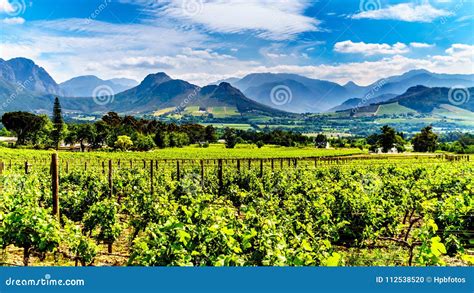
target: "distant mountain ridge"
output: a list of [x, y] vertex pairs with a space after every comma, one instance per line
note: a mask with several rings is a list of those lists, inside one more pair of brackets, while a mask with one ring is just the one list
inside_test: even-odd
[[89, 75], [85, 76], [81, 76], [75, 77], [71, 79], [60, 84], [59, 85], [62, 91], [63, 95], [71, 97], [84, 97], [93, 96], [94, 92], [100, 87], [108, 87], [112, 92], [116, 94], [124, 91], [137, 85], [138, 84], [136, 81], [128, 79], [121, 79], [103, 80], [93, 75]]
[[[450, 88], [454, 86], [474, 87], [474, 75], [450, 74], [438, 74], [423, 70], [413, 70], [400, 75], [381, 79], [368, 86], [360, 86], [353, 82], [349, 82], [343, 85], [328, 81], [309, 78], [294, 74], [254, 73], [241, 78], [230, 78], [225, 81], [200, 88], [186, 81], [172, 78], [163, 72], [150, 74], [140, 83], [127, 79], [113, 79], [104, 81], [94, 76], [81, 76], [58, 85], [48, 73], [31, 60], [24, 58], [15, 58], [7, 61], [0, 59], [0, 112], [16, 110], [26, 110], [38, 113], [49, 113], [51, 109], [51, 102], [54, 96], [59, 96], [65, 110], [71, 113], [103, 113], [110, 111], [133, 115], [150, 114], [160, 111], [165, 112], [174, 109], [183, 112], [200, 112], [210, 114], [219, 111], [242, 115], [252, 113], [259, 113], [267, 116], [286, 115], [290, 112], [299, 113], [311, 113], [329, 111], [344, 111], [355, 106], [359, 108], [374, 104], [386, 103], [401, 95], [405, 95], [408, 90], [420, 85], [430, 88]], [[111, 87], [110, 97], [94, 97], [94, 88], [100, 85]], [[417, 96], [428, 104], [435, 102]]]
[[347, 109], [339, 110], [338, 114], [345, 114], [358, 117], [365, 116], [395, 115], [408, 114], [426, 114], [444, 116], [448, 111], [450, 115], [456, 116], [456, 113], [461, 113], [465, 118], [469, 117], [470, 120], [474, 121], [474, 87], [468, 88], [455, 88], [415, 86], [408, 89], [405, 93], [381, 102], [360, 104], [354, 105], [357, 101], [349, 100], [344, 104], [352, 104]]
[[[331, 111], [334, 109], [343, 109], [342, 104], [348, 100], [373, 98], [378, 97], [391, 97], [402, 94], [408, 89], [417, 85], [421, 85], [432, 87], [474, 86], [474, 75], [448, 74], [442, 74], [432, 73], [426, 70], [421, 69], [409, 71], [401, 75], [384, 78], [377, 81], [367, 86], [361, 86], [351, 81], [343, 85], [328, 81], [309, 78], [295, 74], [277, 73], [256, 73], [250, 74], [240, 79], [231, 78], [232, 84], [243, 92], [248, 97], [266, 105], [280, 109], [298, 113]], [[290, 90], [293, 99], [289, 102], [281, 105], [276, 105], [272, 102], [271, 98], [272, 89], [278, 86], [287, 86]], [[381, 100], [375, 100], [374, 102], [378, 102]]]
[[113, 96], [101, 98], [62, 98], [61, 101], [64, 110], [71, 112], [77, 111], [89, 113], [105, 113], [111, 111], [129, 115], [152, 114], [158, 110], [169, 109], [168, 112], [174, 112], [178, 113], [183, 111], [187, 108], [194, 107], [205, 110], [209, 110], [213, 108], [224, 108], [235, 109], [242, 115], [248, 113], [258, 113], [266, 115], [272, 115], [277, 114], [284, 115], [285, 112], [274, 109], [258, 103], [245, 97], [239, 90], [233, 87], [229, 83], [223, 82], [218, 85], [211, 85], [201, 88], [188, 82], [177, 79], [173, 79], [164, 72], [160, 72], [155, 74], [150, 74], [137, 86]]

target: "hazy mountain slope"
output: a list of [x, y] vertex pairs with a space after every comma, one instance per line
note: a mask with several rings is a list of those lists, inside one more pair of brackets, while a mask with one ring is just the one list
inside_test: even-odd
[[[117, 94], [137, 85], [130, 86], [126, 86], [122, 84], [117, 83], [111, 80], [103, 80], [97, 77], [92, 75], [82, 76], [76, 77], [64, 82], [59, 85], [65, 96], [74, 97], [84, 97], [93, 96], [103, 88], [116, 94]], [[120, 82], [120, 79], [115, 79], [119, 82]], [[126, 80], [121, 82], [127, 82]]]
[[37, 66], [32, 60], [24, 58], [14, 58], [7, 61], [0, 59], [0, 78], [12, 84], [20, 85], [26, 89], [33, 92], [54, 94], [59, 95], [63, 94], [59, 86], [44, 68]]

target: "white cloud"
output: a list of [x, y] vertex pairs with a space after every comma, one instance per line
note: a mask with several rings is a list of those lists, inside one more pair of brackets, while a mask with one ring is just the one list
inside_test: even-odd
[[429, 48], [434, 47], [434, 44], [421, 43], [417, 42], [413, 42], [409, 44], [411, 45], [410, 46], [414, 48]]
[[349, 40], [347, 41], [339, 42], [334, 45], [334, 51], [341, 53], [353, 53], [362, 54], [367, 56], [376, 55], [390, 55], [401, 54], [409, 52], [408, 48], [405, 44], [398, 42], [393, 45], [385, 44], [367, 43], [361, 42], [355, 43]]
[[[2, 37], [0, 44], [0, 57], [6, 59], [20, 56], [31, 58], [50, 73], [56, 81], [60, 82], [79, 75], [94, 74], [103, 78], [126, 77], [142, 80], [147, 74], [164, 71], [174, 78], [180, 78], [202, 86], [218, 80], [230, 77], [240, 77], [253, 72], [284, 72], [300, 74], [315, 78], [326, 79], [342, 83], [352, 80], [360, 84], [368, 84], [383, 77], [402, 73], [415, 68], [422, 68], [441, 73], [473, 73], [473, 46], [466, 44], [454, 44], [441, 55], [424, 57], [415, 59], [401, 56], [403, 52], [418, 45], [361, 44], [381, 54], [392, 55], [378, 60], [367, 61], [318, 65], [311, 65], [302, 53], [310, 51], [312, 55], [325, 47], [320, 47], [321, 42], [312, 42], [292, 47], [286, 42], [276, 42], [280, 45], [259, 51], [260, 55], [249, 60], [237, 58], [241, 54], [245, 57], [247, 49], [246, 45], [226, 42], [226, 47], [222, 48], [222, 43], [216, 42], [206, 35], [188, 28], [182, 30], [164, 23], [159, 25], [155, 23], [135, 24], [114, 24], [97, 21], [88, 22], [84, 19], [63, 19], [51, 21], [30, 21], [21, 26], [11, 26]], [[264, 53], [289, 56], [277, 58], [268, 58]], [[239, 48], [239, 52], [233, 52], [232, 48]], [[359, 48], [360, 54], [368, 54]], [[357, 43], [351, 43], [352, 47], [357, 47]]]
[[418, 5], [413, 3], [403, 3], [375, 10], [363, 11], [352, 16], [353, 19], [387, 19], [404, 21], [409, 22], [431, 22], [436, 19], [442, 17], [448, 16], [452, 14], [448, 11], [436, 8], [432, 6], [428, 3], [423, 3]]
[[1, 20], [2, 23], [4, 24], [13, 25], [17, 24], [21, 24], [25, 23], [25, 19], [20, 17], [13, 17], [11, 18], [6, 18]]
[[14, 11], [14, 7], [10, 4], [8, 0], [0, 0], [0, 13], [10, 13]]
[[[7, 59], [20, 56], [30, 58], [43, 65], [57, 81], [62, 81], [78, 75], [91, 74], [98, 74], [110, 78], [120, 76], [141, 79], [148, 73], [163, 70], [158, 65], [154, 68], [126, 67], [118, 70], [111, 67], [111, 61], [122, 60], [135, 57], [152, 58], [159, 56], [170, 56], [188, 47], [196, 48], [205, 47], [212, 49], [213, 45], [208, 43], [207, 36], [194, 31], [184, 31], [162, 26], [139, 24], [112, 24], [98, 21], [82, 19], [60, 19], [52, 21], [34, 21], [28, 22], [22, 27], [13, 26], [3, 35], [0, 44], [0, 57]], [[162, 40], [165, 35], [167, 40]]]
[[152, 11], [160, 17], [175, 20], [181, 24], [190, 25], [196, 25], [211, 32], [226, 33], [241, 33], [250, 31], [254, 32], [257, 36], [265, 39], [282, 40], [291, 38], [300, 33], [310, 31], [318, 31], [320, 21], [314, 18], [303, 15], [304, 11], [311, 3], [311, 1], [303, 0], [239, 0], [235, 1], [213, 0], [202, 1], [192, 0], [174, 0], [160, 1], [163, 5], [150, 8], [150, 2], [145, 0], [139, 1], [148, 12]]
[[[313, 78], [329, 80], [343, 84], [349, 81], [353, 81], [361, 85], [368, 85], [384, 77], [402, 74], [410, 70], [417, 69], [424, 69], [437, 73], [460, 74], [474, 74], [474, 56], [472, 53], [474, 46], [462, 44], [454, 44], [445, 51], [446, 55], [440, 55], [429, 57], [416, 59], [398, 55], [387, 57], [374, 61], [368, 61], [333, 64], [326, 64], [314, 66], [283, 65], [271, 66], [260, 66], [252, 68], [250, 72], [254, 72], [295, 73]], [[241, 77], [249, 73], [245, 70], [241, 70], [225, 77], [237, 76]]]

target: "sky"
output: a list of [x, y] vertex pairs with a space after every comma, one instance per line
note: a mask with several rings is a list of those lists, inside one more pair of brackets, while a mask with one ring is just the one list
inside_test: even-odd
[[174, 78], [183, 79], [201, 86], [220, 80], [257, 72], [294, 73], [314, 78], [334, 81], [343, 84], [351, 80], [363, 86], [385, 77], [401, 74], [412, 69], [425, 69], [439, 73], [474, 74], [474, 0], [399, 0], [322, 0], [316, 1], [296, 0], [76, 0], [0, 0], [0, 57], [6, 60], [16, 57], [30, 58], [47, 70], [58, 83], [79, 75], [95, 75], [103, 79], [126, 77], [140, 81], [149, 73], [164, 72]]

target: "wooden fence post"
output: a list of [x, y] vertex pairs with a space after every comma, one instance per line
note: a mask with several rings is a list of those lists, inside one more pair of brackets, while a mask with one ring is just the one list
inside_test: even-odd
[[105, 174], [105, 163], [106, 162], [102, 161], [102, 173]]
[[218, 176], [219, 188], [219, 192], [221, 192], [223, 185], [223, 174], [222, 159], [219, 159], [218, 162]]
[[260, 178], [264, 177], [263, 176], [263, 159], [260, 159]]
[[24, 168], [25, 174], [29, 174], [29, 166], [28, 161], [25, 161]]
[[181, 180], [180, 179], [180, 163], [178, 159], [176, 162], [177, 177], [177, 181]]
[[113, 174], [113, 164], [112, 160], [109, 160], [108, 180], [110, 193], [110, 197], [114, 196], [113, 195], [113, 178], [112, 180]]
[[0, 163], [0, 176], [3, 172], [4, 168], [4, 163], [2, 160]]
[[153, 183], [154, 177], [154, 169], [153, 160], [151, 160], [150, 163], [150, 191], [152, 196], [154, 193], [154, 181]]
[[58, 220], [60, 219], [59, 204], [59, 184], [58, 155], [56, 154], [52, 154], [51, 168], [52, 182], [52, 188], [53, 210], [53, 216], [55, 216]]
[[237, 159], [237, 168], [239, 175], [241, 171], [241, 163], [240, 159]]

